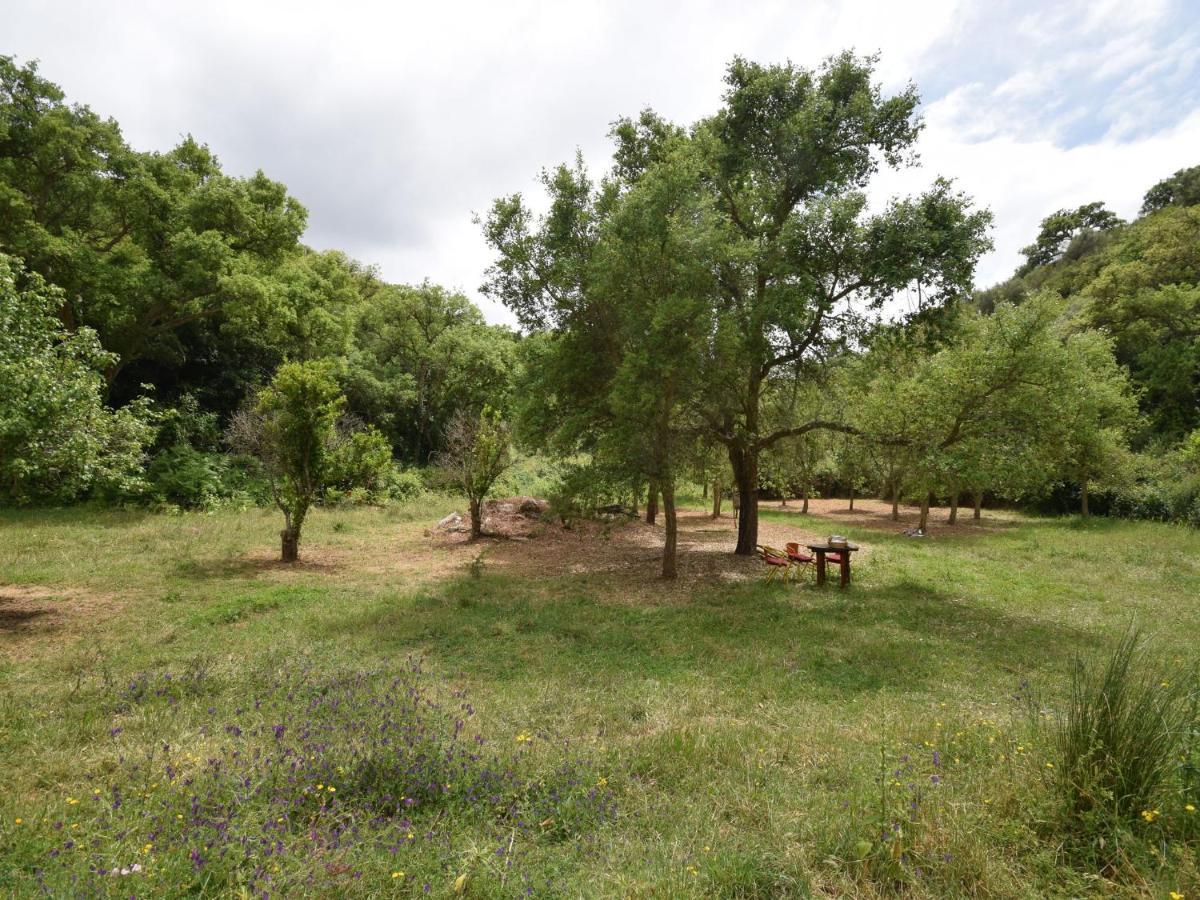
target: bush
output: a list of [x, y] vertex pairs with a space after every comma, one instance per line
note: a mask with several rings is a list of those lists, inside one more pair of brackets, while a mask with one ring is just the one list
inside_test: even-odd
[[416, 499], [426, 492], [426, 486], [425, 479], [420, 471], [413, 469], [405, 469], [394, 466], [388, 480], [387, 491], [389, 499], [397, 501], [407, 501]]
[[1150, 826], [1160, 831], [1171, 821], [1170, 808], [1179, 802], [1188, 769], [1179, 764], [1188, 757], [1190, 737], [1197, 723], [1197, 713], [1187, 681], [1145, 660], [1137, 631], [1129, 631], [1105, 660], [1087, 664], [1077, 659], [1072, 675], [1068, 707], [1053, 736], [1058, 752], [1056, 779], [1066, 829], [1090, 855], [1098, 850], [1105, 865], [1123, 855], [1124, 838]]
[[386, 437], [371, 425], [364, 428], [340, 432], [330, 454], [328, 481], [330, 489], [337, 494], [355, 491], [369, 501], [385, 497], [387, 493], [387, 483], [394, 470], [391, 447]]

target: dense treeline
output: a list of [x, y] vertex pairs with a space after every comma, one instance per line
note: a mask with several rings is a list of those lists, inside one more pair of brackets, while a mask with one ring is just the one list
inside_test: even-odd
[[[873, 81], [875, 58], [842, 54], [813, 69], [732, 61], [719, 110], [686, 127], [647, 111], [612, 125], [613, 165], [597, 179], [578, 160], [543, 173], [547, 212], [538, 215], [519, 194], [498, 199], [480, 224], [496, 258], [482, 290], [511, 308], [525, 334], [487, 324], [469, 299], [434, 284], [392, 285], [346, 254], [303, 246], [308, 211], [262, 171], [248, 177], [226, 174], [210, 150], [191, 136], [166, 153], [129, 148], [116, 123], [68, 100], [32, 66], [0, 58], [0, 496], [9, 504], [97, 499], [203, 505], [234, 499], [275, 503], [284, 514], [283, 555], [294, 558], [307, 508], [331, 498], [373, 499], [420, 489], [424, 476], [403, 469], [440, 463], [469, 493], [474, 514], [514, 440], [563, 464], [558, 506], [582, 512], [616, 504], [664, 511], [664, 575], [675, 574], [675, 490], [685, 480], [711, 487], [715, 514], [731, 487], [741, 498], [737, 552], [755, 552], [758, 498], [868, 493], [921, 504], [923, 529], [934, 498], [980, 507], [984, 497], [1200, 522], [1200, 167], [1179, 172], [1149, 189], [1140, 217], [1127, 224], [1098, 202], [1048, 215], [1012, 279], [974, 292], [974, 266], [989, 245], [990, 215], [940, 177], [925, 192], [872, 208], [866, 190], [880, 166], [911, 166], [920, 124], [915, 88], [886, 97]], [[907, 318], [886, 314], [901, 293], [918, 301]]]
[[[211, 150], [190, 136], [168, 152], [140, 152], [127, 145], [116, 122], [67, 101], [59, 88], [39, 75], [36, 66], [0, 56], [0, 286], [4, 302], [3, 358], [14, 379], [4, 385], [5, 498], [11, 502], [60, 501], [92, 496], [199, 504], [245, 490], [254, 482], [226, 456], [226, 426], [285, 362], [326, 361], [344, 401], [341, 414], [382, 431], [400, 463], [425, 464], [441, 449], [446, 422], [460, 409], [504, 408], [518, 337], [508, 329], [488, 325], [467, 298], [430, 283], [411, 286], [384, 284], [373, 270], [336, 251], [315, 252], [301, 243], [308, 212], [283, 186], [260, 171], [247, 178], [226, 174]], [[19, 381], [32, 341], [67, 384], [65, 397], [20, 404], [37, 389]], [[67, 429], [72, 439], [57, 440], [56, 452], [73, 465], [44, 459], [45, 447]], [[129, 440], [118, 442], [101, 436], [107, 422], [124, 428]], [[96, 474], [108, 470], [125, 473], [119, 480]]]
[[1135, 453], [1124, 456], [1106, 472], [1103, 508], [1119, 514], [1162, 519], [1177, 519], [1200, 525], [1200, 165], [1179, 171], [1148, 189], [1139, 216], [1127, 224], [1097, 201], [1073, 210], [1060, 210], [1045, 219], [1033, 244], [1025, 249], [1026, 263], [1008, 280], [975, 295], [979, 308], [988, 312], [1002, 302], [1020, 303], [1043, 292], [1064, 299], [1075, 329], [1103, 334], [1111, 343], [1116, 361], [1128, 371], [1139, 412], [1129, 423], [1129, 445]]

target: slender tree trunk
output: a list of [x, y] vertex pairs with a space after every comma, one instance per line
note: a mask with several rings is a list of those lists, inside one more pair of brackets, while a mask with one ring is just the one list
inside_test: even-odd
[[891, 506], [892, 504], [891, 517], [893, 521], [899, 521], [899, 503], [900, 491], [898, 482], [894, 482], [892, 485]]
[[1084, 517], [1090, 517], [1089, 506], [1088, 482], [1085, 478], [1081, 483], [1081, 515]]
[[285, 528], [281, 533], [281, 561], [289, 563], [298, 561], [298, 552], [299, 534], [295, 532], [290, 528]]
[[809, 510], [809, 492], [807, 487], [805, 487], [803, 493], [802, 514], [808, 514]]
[[855, 488], [852, 484], [850, 488], [849, 505], [849, 510], [852, 511], [854, 510], [855, 493]]
[[655, 481], [650, 481], [648, 491], [645, 520], [647, 524], [656, 524], [658, 505], [659, 486]]
[[283, 509], [285, 520], [285, 528], [280, 532], [281, 540], [281, 561], [288, 563], [298, 561], [298, 548], [303, 520], [303, 515], [296, 515], [287, 509]]
[[723, 495], [723, 487], [719, 481], [714, 481], [712, 493], [712, 512], [711, 517], [715, 519], [719, 518], [721, 514]]
[[931, 497], [931, 492], [925, 492], [922, 497], [922, 501], [920, 511], [920, 517], [918, 525], [918, 529], [924, 532], [927, 526]]
[[957, 491], [951, 493], [950, 502], [950, 511], [948, 519], [948, 523], [951, 525], [956, 525], [959, 502], [959, 495]]
[[469, 504], [470, 526], [470, 536], [471, 540], [475, 540], [481, 537], [482, 533], [482, 525], [481, 502], [477, 499], [470, 499]]
[[677, 524], [673, 476], [669, 476], [663, 479], [661, 489], [665, 522], [665, 534], [662, 564], [662, 578], [667, 579], [675, 579], [677, 575]]
[[702, 499], [707, 500], [708, 496], [708, 483], [707, 479], [702, 479]]
[[973, 518], [978, 521], [981, 517], [982, 500], [983, 494], [982, 490], [976, 490], [973, 495]]
[[730, 459], [740, 499], [740, 511], [738, 519], [738, 538], [735, 555], [751, 556], [756, 552], [758, 524], [758, 460], [756, 451], [731, 445], [729, 452]]

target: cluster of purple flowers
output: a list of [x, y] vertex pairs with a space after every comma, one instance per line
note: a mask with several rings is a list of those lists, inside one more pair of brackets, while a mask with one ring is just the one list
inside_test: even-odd
[[48, 893], [69, 883], [73, 893], [108, 893], [116, 889], [112, 872], [137, 874], [145, 883], [134, 891], [131, 877], [120, 878], [122, 895], [245, 889], [259, 896], [300, 892], [335, 892], [384, 871], [417, 884], [454, 874], [463, 839], [494, 841], [498, 869], [511, 885], [528, 882], [511, 868], [524, 847], [566, 839], [589, 841], [597, 827], [616, 812], [605, 782], [565, 742], [550, 758], [529, 752], [530, 741], [499, 753], [467, 726], [476, 712], [461, 691], [430, 689], [430, 679], [412, 662], [398, 673], [377, 671], [320, 676], [306, 670], [276, 672], [246, 704], [225, 710], [211, 705], [200, 723], [174, 721], [184, 715], [176, 680], [168, 674], [136, 677], [123, 693], [119, 709], [164, 700], [164, 732], [189, 736], [134, 749], [93, 791], [92, 820], [50, 851], [39, 876]]

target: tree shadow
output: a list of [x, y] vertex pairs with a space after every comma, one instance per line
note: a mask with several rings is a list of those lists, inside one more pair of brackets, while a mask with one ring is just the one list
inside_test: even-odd
[[37, 621], [53, 614], [53, 609], [46, 607], [31, 606], [22, 604], [18, 605], [10, 598], [0, 595], [0, 633], [16, 634], [29, 630], [34, 624], [50, 624], [54, 618], [42, 623]]
[[607, 595], [612, 585], [585, 578], [565, 578], [536, 592], [520, 578], [493, 576], [454, 579], [372, 609], [353, 612], [320, 625], [320, 629], [370, 636], [371, 644], [387, 652], [427, 652], [442, 665], [483, 680], [514, 683], [550, 678], [584, 686], [598, 681], [615, 685], [631, 678], [708, 678], [735, 691], [764, 692], [784, 698], [814, 691], [835, 701], [874, 691], [921, 691], [957, 679], [989, 673], [1003, 682], [1021, 671], [1055, 666], [1091, 645], [1092, 635], [1071, 626], [1037, 620], [992, 606], [972, 603], [910, 580], [865, 591], [768, 587], [755, 582], [696, 591], [690, 603], [620, 604]]
[[203, 581], [233, 579], [253, 579], [270, 572], [309, 574], [334, 574], [345, 568], [342, 564], [333, 561], [309, 558], [303, 556], [296, 562], [283, 562], [277, 558], [236, 556], [229, 556], [201, 559], [186, 559], [177, 561], [172, 568], [173, 577], [189, 581]]

